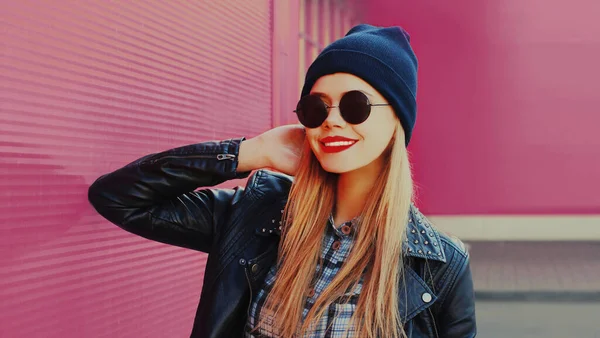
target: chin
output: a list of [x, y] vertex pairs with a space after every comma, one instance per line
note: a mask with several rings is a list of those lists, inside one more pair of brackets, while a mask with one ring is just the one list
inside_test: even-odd
[[311, 145], [311, 149], [323, 169], [327, 172], [335, 174], [342, 174], [350, 172], [360, 168], [369, 163], [358, 163], [357, 160], [360, 154], [347, 150], [342, 153], [326, 153], [321, 151], [319, 143]]
[[319, 162], [324, 170], [330, 173], [341, 174], [353, 171], [361, 167], [355, 163], [350, 164], [348, 163], [344, 163], [341, 161], [329, 159], [321, 159], [320, 157]]
[[335, 174], [342, 174], [346, 172], [348, 172], [348, 170], [343, 169], [345, 168], [340, 168], [336, 166], [325, 166], [321, 165], [323, 169], [327, 172]]

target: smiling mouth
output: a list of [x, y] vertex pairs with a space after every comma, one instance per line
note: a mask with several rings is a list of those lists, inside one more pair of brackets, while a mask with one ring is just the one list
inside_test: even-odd
[[328, 147], [332, 147], [347, 146], [353, 145], [357, 141], [337, 141], [333, 142], [323, 142], [324, 145]]
[[325, 153], [337, 153], [346, 150], [351, 147], [358, 142], [356, 141], [335, 141], [331, 142], [320, 142], [322, 148]]

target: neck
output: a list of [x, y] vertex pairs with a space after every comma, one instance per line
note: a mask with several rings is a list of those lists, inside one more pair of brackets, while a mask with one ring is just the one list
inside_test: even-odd
[[336, 197], [334, 219], [336, 225], [348, 221], [361, 214], [371, 191], [376, 182], [381, 172], [382, 165], [378, 163], [373, 163], [369, 165], [350, 172], [344, 173], [339, 175], [337, 183]]

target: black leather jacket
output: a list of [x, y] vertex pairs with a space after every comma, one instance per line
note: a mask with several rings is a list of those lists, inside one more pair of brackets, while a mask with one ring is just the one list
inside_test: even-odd
[[[194, 191], [198, 187], [212, 187], [230, 179], [247, 177], [249, 173], [236, 173], [240, 139], [220, 142], [207, 142], [186, 146], [147, 156], [100, 178], [89, 189], [89, 201], [103, 217], [127, 231], [152, 240], [208, 253], [208, 258], [200, 301], [191, 336], [205, 338], [242, 337], [251, 299], [271, 266], [276, 260], [280, 234], [279, 223], [292, 181], [291, 177], [261, 169], [252, 175], [244, 188], [228, 189], [206, 188]], [[399, 311], [409, 337], [474, 337], [476, 332], [473, 288], [468, 255], [462, 243], [439, 232], [423, 217], [417, 209], [413, 208], [407, 229], [405, 282], [401, 290]]]

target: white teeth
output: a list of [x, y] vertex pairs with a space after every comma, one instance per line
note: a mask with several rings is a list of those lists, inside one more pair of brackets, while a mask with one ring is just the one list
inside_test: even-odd
[[342, 146], [347, 146], [351, 145], [355, 143], [355, 141], [339, 141], [335, 142], [328, 142], [324, 144], [329, 147]]

